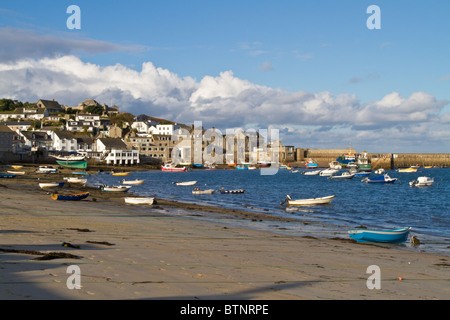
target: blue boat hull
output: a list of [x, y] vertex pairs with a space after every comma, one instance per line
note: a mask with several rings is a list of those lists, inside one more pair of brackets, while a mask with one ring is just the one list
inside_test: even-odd
[[402, 243], [406, 241], [410, 232], [411, 228], [410, 227], [406, 228], [390, 230], [380, 230], [358, 229], [353, 229], [348, 231], [350, 238], [357, 241], [359, 243]]

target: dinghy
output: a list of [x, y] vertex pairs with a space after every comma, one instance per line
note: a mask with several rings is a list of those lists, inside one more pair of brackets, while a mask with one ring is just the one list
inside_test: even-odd
[[154, 198], [152, 197], [126, 197], [125, 199], [124, 197], [124, 202], [128, 204], [143, 205], [152, 205], [154, 202]]
[[198, 182], [196, 181], [191, 181], [179, 182], [177, 181], [172, 183], [175, 184], [178, 186], [191, 186], [196, 184]]
[[226, 190], [223, 188], [217, 191], [222, 194], [240, 194], [244, 193], [245, 190], [243, 189], [227, 190]]
[[85, 184], [87, 183], [87, 179], [83, 179], [75, 177], [66, 177], [62, 179], [66, 180], [68, 183], [72, 183]]
[[101, 190], [103, 191], [110, 192], [126, 192], [132, 187], [130, 186], [124, 186], [120, 185], [122, 186], [101, 186]]
[[355, 176], [354, 172], [352, 175], [350, 172], [343, 172], [342, 174], [338, 176], [332, 175], [327, 179], [331, 179], [336, 180], [347, 179], [351, 179]]
[[39, 183], [39, 187], [44, 189], [45, 188], [52, 188], [63, 187], [65, 183], [63, 182], [48, 182], [46, 183]]
[[328, 204], [332, 202], [335, 197], [334, 195], [330, 196], [315, 198], [304, 199], [292, 200], [292, 198], [288, 195], [287, 195], [284, 201], [280, 203], [280, 205], [284, 204], [286, 201], [289, 206], [311, 206], [315, 205]]
[[384, 175], [378, 177], [372, 178], [366, 178], [362, 180], [362, 182], [371, 183], [371, 184], [376, 183], [393, 183], [398, 180], [396, 179], [398, 178], [391, 178], [388, 174], [384, 174]]
[[88, 191], [84, 193], [74, 194], [66, 195], [56, 194], [52, 194], [51, 197], [53, 200], [57, 200], [74, 201], [78, 201], [87, 198], [89, 195]]
[[302, 175], [319, 175], [322, 170], [315, 170], [311, 171], [304, 171], [303, 170]]
[[141, 180], [135, 179], [137, 180], [127, 180], [129, 181], [123, 180], [121, 182], [122, 184], [131, 185], [138, 185], [143, 184], [145, 180]]
[[406, 241], [408, 237], [409, 233], [412, 228], [410, 227], [405, 228], [390, 230], [380, 230], [358, 229], [354, 229], [348, 230], [349, 237], [361, 243], [401, 243]]
[[194, 191], [193, 189], [192, 194], [196, 195], [209, 194], [213, 194], [215, 190], [213, 189], [201, 190], [198, 188], [194, 188]]

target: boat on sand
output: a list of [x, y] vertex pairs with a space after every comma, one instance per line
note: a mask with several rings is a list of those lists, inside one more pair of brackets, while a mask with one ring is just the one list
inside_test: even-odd
[[281, 205], [287, 202], [288, 206], [311, 206], [315, 205], [328, 204], [332, 202], [335, 197], [335, 195], [323, 197], [305, 199], [301, 199], [293, 200], [292, 199], [290, 195], [287, 195], [284, 201], [280, 203]]
[[411, 227], [407, 227], [405, 228], [389, 230], [381, 230], [359, 229], [354, 229], [348, 230], [349, 237], [361, 243], [401, 243], [406, 241], [410, 232]]
[[124, 200], [124, 202], [128, 204], [143, 205], [151, 205], [155, 202], [153, 197], [125, 197]]

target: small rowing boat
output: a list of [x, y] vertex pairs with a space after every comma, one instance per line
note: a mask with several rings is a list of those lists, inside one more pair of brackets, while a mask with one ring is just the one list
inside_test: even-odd
[[410, 232], [411, 227], [407, 227], [405, 228], [389, 230], [380, 230], [358, 229], [354, 229], [348, 230], [349, 237], [361, 243], [401, 243], [406, 241]]
[[213, 194], [215, 190], [213, 189], [201, 190], [198, 188], [194, 188], [194, 191], [193, 189], [192, 194], [196, 195], [209, 194]]
[[110, 192], [126, 192], [132, 187], [130, 186], [124, 186], [120, 185], [122, 186], [101, 186], [101, 190], [103, 191]]
[[87, 198], [89, 195], [88, 191], [84, 193], [74, 194], [65, 195], [57, 194], [52, 194], [51, 197], [53, 200], [57, 200], [74, 201], [78, 201]]
[[57, 171], [57, 169], [50, 166], [41, 166], [35, 171], [38, 173], [56, 173]]
[[145, 180], [141, 180], [135, 179], [137, 180], [122, 180], [121, 182], [122, 184], [131, 185], [138, 185], [143, 184]]
[[87, 183], [87, 179], [83, 179], [75, 177], [67, 177], [63, 178], [65, 180], [69, 183], [74, 183], [85, 184]]
[[152, 197], [126, 197], [125, 199], [124, 197], [124, 202], [128, 204], [143, 205], [152, 205], [154, 202], [154, 198]]
[[227, 190], [226, 190], [223, 188], [217, 191], [222, 194], [240, 194], [244, 193], [245, 190], [243, 189]]
[[304, 199], [292, 200], [292, 198], [288, 195], [287, 195], [284, 201], [280, 203], [280, 205], [284, 204], [286, 201], [289, 206], [309, 206], [327, 204], [331, 203], [335, 197], [334, 195], [330, 196], [315, 198]]
[[130, 174], [129, 172], [112, 172], [111, 174], [115, 176], [126, 176]]
[[191, 186], [196, 184], [198, 182], [196, 181], [190, 181], [180, 182], [176, 181], [172, 183], [175, 184], [178, 186]]
[[65, 183], [63, 182], [49, 182], [45, 183], [39, 183], [39, 187], [42, 188], [54, 188], [63, 187]]
[[405, 173], [413, 173], [417, 172], [417, 168], [410, 167], [410, 168], [403, 169], [399, 169], [398, 172]]
[[25, 171], [7, 171], [7, 173], [17, 175], [25, 175]]

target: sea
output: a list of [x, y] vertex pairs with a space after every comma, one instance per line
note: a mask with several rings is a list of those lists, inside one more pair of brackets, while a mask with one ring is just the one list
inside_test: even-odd
[[[260, 170], [243, 170], [221, 169], [213, 170], [195, 169], [185, 172], [165, 172], [156, 170], [150, 171], [131, 172], [128, 176], [116, 176], [105, 174], [93, 174], [88, 177], [88, 184], [94, 186], [102, 184], [111, 185], [119, 185], [121, 180], [145, 179], [144, 184], [133, 186], [129, 192], [135, 196], [152, 196], [156, 198], [182, 202], [218, 206], [229, 209], [243, 210], [281, 217], [289, 217], [291, 222], [244, 219], [230, 219], [228, 223], [244, 225], [248, 227], [292, 235], [312, 236], [318, 238], [348, 238], [348, 229], [364, 226], [370, 229], [395, 229], [405, 227], [412, 227], [411, 235], [415, 235], [421, 243], [417, 250], [450, 254], [450, 168], [419, 168], [416, 173], [405, 173], [394, 170], [386, 170], [390, 177], [399, 179], [393, 184], [368, 184], [362, 181], [363, 177], [355, 177], [350, 180], [333, 180], [323, 176], [311, 176], [302, 174], [303, 169], [297, 170], [279, 169], [275, 175], [262, 175]], [[281, 203], [288, 195], [293, 199], [305, 199], [335, 195], [334, 201], [329, 204], [306, 207], [289, 207]], [[245, 189], [244, 194], [221, 194], [217, 192], [211, 195], [192, 195], [193, 186], [176, 186], [176, 182], [197, 181], [195, 187], [202, 189]], [[421, 176], [434, 177], [434, 185], [427, 187], [410, 187], [409, 182]], [[212, 215], [200, 215], [205, 218], [215, 219]], [[373, 171], [369, 177], [377, 176]], [[181, 210], [178, 214], [187, 214]]]

